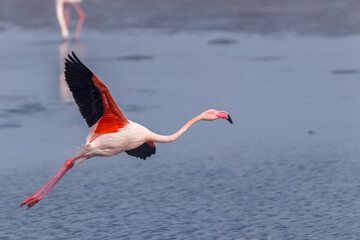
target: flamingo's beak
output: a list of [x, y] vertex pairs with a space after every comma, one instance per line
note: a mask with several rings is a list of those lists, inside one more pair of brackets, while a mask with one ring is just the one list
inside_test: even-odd
[[233, 122], [230, 116], [227, 112], [223, 111], [215, 111], [214, 113], [218, 118], [222, 118], [228, 120], [232, 125], [233, 123]]
[[227, 114], [227, 119], [232, 125], [233, 123], [233, 122], [229, 114]]

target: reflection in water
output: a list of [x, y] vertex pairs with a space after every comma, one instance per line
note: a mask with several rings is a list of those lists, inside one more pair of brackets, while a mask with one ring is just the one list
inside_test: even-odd
[[61, 99], [66, 103], [70, 103], [74, 101], [73, 97], [67, 84], [65, 80], [64, 67], [65, 58], [66, 58], [68, 54], [72, 51], [76, 52], [77, 55], [82, 58], [85, 58], [86, 53], [86, 49], [84, 47], [79, 41], [72, 45], [72, 49], [70, 50], [69, 42], [67, 41], [63, 41], [59, 46], [59, 91]]

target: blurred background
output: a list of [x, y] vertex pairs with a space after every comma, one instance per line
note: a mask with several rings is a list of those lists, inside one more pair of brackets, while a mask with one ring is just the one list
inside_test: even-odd
[[[85, 0], [79, 3], [86, 16], [79, 40], [74, 40], [78, 18], [76, 9], [70, 4], [69, 40], [63, 41], [54, 1], [0, 0], [0, 143], [1, 147], [0, 170], [0, 187], [2, 194], [0, 205], [0, 239], [7, 239], [242, 239], [357, 239], [360, 233], [360, 165], [359, 161], [360, 125], [360, 51], [360, 2], [353, 0], [295, 0], [291, 1], [281, 0]], [[176, 142], [168, 144], [157, 144], [157, 153], [145, 161], [122, 154], [108, 158], [94, 158], [71, 170], [46, 197], [29, 211], [19, 208], [20, 203], [46, 183], [68, 159], [74, 156], [88, 134], [88, 128], [81, 116], [64, 81], [64, 59], [72, 50], [108, 87], [126, 117], [160, 134], [172, 134], [193, 117], [210, 108], [228, 111], [234, 121], [233, 125], [223, 121], [197, 123]]]

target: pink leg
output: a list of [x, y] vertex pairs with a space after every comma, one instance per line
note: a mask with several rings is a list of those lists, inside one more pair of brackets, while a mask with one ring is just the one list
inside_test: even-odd
[[75, 40], [78, 40], [80, 38], [80, 34], [82, 27], [84, 21], [86, 17], [86, 15], [82, 9], [79, 5], [78, 3], [73, 3], [73, 5], [75, 9], [78, 13], [79, 15], [79, 19], [76, 30], [75, 36]]
[[[67, 171], [73, 167], [73, 162], [82, 157], [87, 153], [84, 153], [77, 157], [67, 160], [67, 161], [64, 165], [52, 179], [43, 187], [37, 192], [33, 195], [28, 198], [22, 202], [21, 206], [28, 204], [28, 209], [34, 205], [44, 197], [46, 193], [52, 189], [60, 179], [64, 176]], [[37, 196], [53, 182], [60, 174], [60, 177], [51, 185], [49, 189], [48, 189], [38, 198]], [[65, 172], [64, 170], [65, 168]]]
[[70, 17], [69, 8], [68, 4], [64, 4], [64, 17], [67, 28], [69, 28]]
[[22, 202], [21, 206], [25, 205], [34, 199], [38, 195], [56, 179], [59, 175], [67, 166], [67, 164], [65, 164], [52, 179], [37, 192], [33, 195], [28, 198]]
[[52, 189], [58, 182], [66, 173], [66, 172], [72, 168], [74, 164], [72, 163], [70, 163], [59, 177], [45, 192], [38, 197], [33, 198], [27, 205], [28, 206], [27, 210], [33, 206], [37, 203]]

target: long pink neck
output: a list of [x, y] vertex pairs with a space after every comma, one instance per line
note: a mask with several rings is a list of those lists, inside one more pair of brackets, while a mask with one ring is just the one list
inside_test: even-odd
[[152, 140], [152, 141], [156, 142], [165, 143], [172, 142], [176, 140], [195, 123], [201, 120], [202, 119], [198, 116], [192, 119], [188, 122], [179, 130], [175, 133], [171, 135], [161, 135], [153, 133]]

